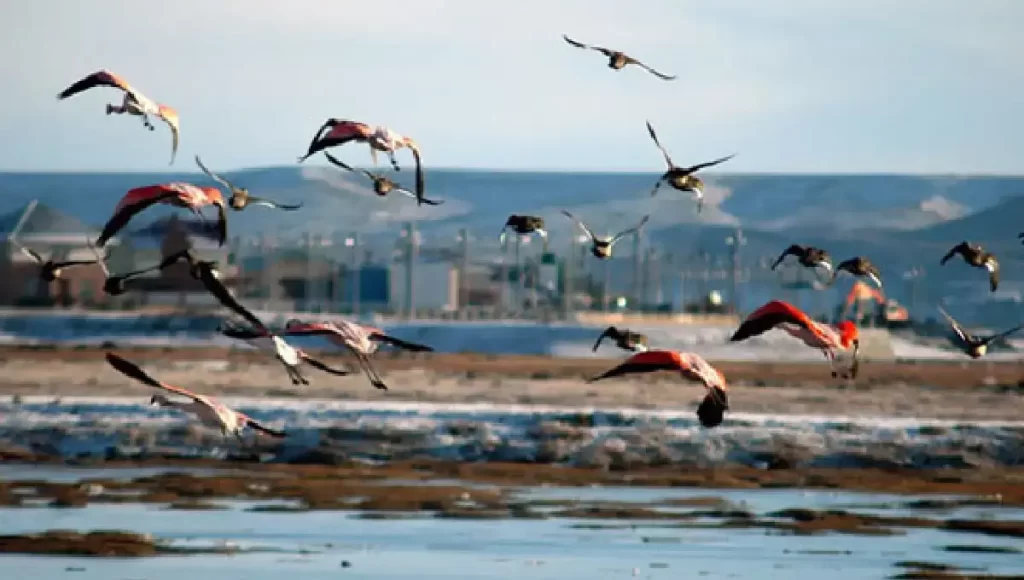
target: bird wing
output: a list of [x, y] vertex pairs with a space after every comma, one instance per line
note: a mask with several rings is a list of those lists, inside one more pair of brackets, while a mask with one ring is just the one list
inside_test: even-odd
[[1008, 336], [1015, 333], [1024, 328], [1024, 324], [1022, 324], [1017, 326], [990, 337], [985, 340], [986, 343]]
[[213, 402], [210, 398], [192, 392], [188, 390], [167, 384], [154, 378], [143, 370], [136, 364], [121, 357], [113, 353], [108, 352], [105, 356], [108, 363], [116, 370], [128, 377], [136, 380], [146, 385], [190, 398], [197, 402], [212, 406]]
[[423, 196], [425, 188], [425, 181], [422, 169], [420, 148], [412, 139], [405, 137], [402, 142], [412, 153], [414, 157], [416, 165], [415, 176], [415, 184], [417, 200], [424, 200]]
[[365, 169], [356, 169], [332, 156], [330, 153], [325, 151], [324, 154], [328, 161], [337, 166], [349, 171], [361, 173], [372, 180], [377, 180], [379, 176]]
[[84, 77], [67, 88], [58, 95], [58, 99], [63, 100], [79, 93], [98, 86], [106, 86], [120, 89], [135, 96], [136, 92], [126, 81], [117, 75], [107, 70], [101, 70]]
[[178, 191], [169, 189], [164, 186], [149, 186], [128, 191], [118, 205], [114, 214], [105, 225], [100, 235], [96, 241], [96, 246], [101, 247], [118, 232], [136, 215], [151, 206], [166, 200], [175, 198], [179, 195]]
[[247, 426], [270, 436], [277, 438], [284, 438], [288, 435], [284, 431], [274, 430], [263, 425], [257, 421], [246, 415], [237, 411], [234, 411], [244, 423]]
[[338, 124], [345, 121], [333, 118], [328, 118], [315, 134], [310, 143], [307, 153], [298, 160], [300, 163], [317, 151], [315, 148], [319, 140], [326, 131], [333, 128]]
[[764, 333], [780, 324], [793, 324], [816, 332], [814, 323], [804, 312], [785, 302], [774, 300], [767, 303], [750, 314], [730, 338], [731, 342], [741, 341]]
[[286, 328], [282, 334], [286, 336], [342, 336], [339, 330], [334, 324], [320, 323], [302, 323]]
[[158, 115], [168, 126], [172, 135], [172, 152], [170, 164], [173, 165], [179, 145], [180, 133], [180, 122], [177, 112], [173, 109], [164, 105], [158, 105]]
[[200, 170], [213, 180], [226, 188], [230, 191], [233, 191], [237, 188], [225, 178], [209, 170], [203, 163], [198, 153], [195, 157], [195, 161]]
[[621, 232], [612, 237], [609, 243], [613, 244], [622, 238], [628, 235], [639, 231], [649, 220], [650, 216], [646, 214], [637, 225]]
[[777, 266], [781, 264], [786, 257], [790, 255], [799, 255], [805, 251], [804, 247], [799, 245], [793, 244], [783, 251], [778, 258], [771, 267], [771, 270], [775, 270]]
[[735, 157], [736, 153], [734, 153], [717, 159], [712, 161], [702, 163], [694, 165], [686, 169], [686, 173], [690, 174], [694, 173], [702, 169], [717, 165], [724, 162], [729, 160]]
[[650, 136], [658, 148], [662, 153], [669, 170], [675, 167], [666, 149], [661, 145], [659, 140], [652, 126], [648, 120], [646, 124]]
[[943, 265], [951, 258], [958, 253], [963, 254], [963, 252], [970, 249], [969, 245], [965, 242], [961, 242], [950, 249], [943, 257], [940, 261], [940, 265]]
[[288, 211], [294, 211], [300, 209], [303, 205], [302, 203], [294, 204], [284, 204], [263, 198], [255, 197], [249, 197], [249, 205], [258, 205]]
[[327, 148], [343, 144], [355, 140], [366, 140], [374, 131], [368, 124], [346, 120], [329, 119], [321, 128], [311, 143], [307, 154], [300, 158], [300, 162], [312, 155]]
[[618, 330], [615, 326], [610, 326], [604, 330], [597, 339], [593, 347], [592, 352], [596, 352], [600, 344], [604, 338], [609, 337], [613, 337], [618, 334]]
[[672, 75], [668, 75], [660, 72], [638, 60], [632, 57], [627, 56], [627, 63], [634, 64], [646, 70], [650, 73], [664, 80], [673, 80], [677, 78], [676, 76]]
[[589, 383], [609, 378], [630, 374], [646, 373], [667, 370], [680, 370], [677, 354], [669, 351], [648, 351], [631, 356], [623, 363], [601, 374], [585, 381]]
[[724, 376], [708, 362], [697, 354], [691, 353], [680, 353], [680, 359], [683, 364], [682, 372], [692, 379], [700, 381], [710, 392], [714, 392], [715, 389], [724, 391], [726, 387]]
[[566, 210], [562, 210], [563, 215], [567, 216], [577, 224], [593, 242], [596, 238], [593, 233], [587, 226], [587, 225], [577, 218], [572, 214]]
[[201, 270], [200, 279], [206, 289], [224, 306], [230, 309], [241, 316], [249, 322], [255, 327], [263, 330], [269, 335], [266, 325], [257, 317], [240, 303], [231, 293], [211, 268], [207, 266], [200, 266]]
[[590, 45], [576, 41], [563, 34], [563, 39], [570, 44], [578, 48], [589, 49], [598, 51], [602, 53], [607, 56], [610, 56], [614, 53], [611, 50], [601, 47]]
[[99, 261], [94, 259], [92, 260], [72, 260], [54, 263], [55, 268], [64, 268], [76, 266], [89, 265], [95, 264]]
[[353, 371], [333, 368], [318, 360], [300, 351], [300, 355], [303, 360], [315, 368], [328, 373], [338, 376], [344, 376], [351, 375]]
[[100, 266], [106, 278], [109, 278], [111, 274], [107, 267], [106, 262], [107, 256], [101, 255], [97, 248], [87, 236], [86, 243], [97, 259], [97, 262]]
[[972, 337], [964, 331], [961, 325], [941, 306], [937, 305], [939, 311], [944, 316], [954, 332], [957, 336], [963, 345], [968, 345]]
[[385, 334], [381, 332], [370, 332], [368, 339], [392, 345], [402, 349], [414, 352], [433, 352], [434, 348], [427, 346], [402, 340]]
[[[1000, 279], [1000, 268], [998, 262], [994, 257], [990, 257], [985, 267], [989, 270], [990, 290], [993, 292], [997, 290]], [[991, 266], [987, 265], [991, 263]]]
[[45, 261], [38, 253], [31, 249], [27, 247], [22, 245], [15, 237], [11, 237], [10, 242], [14, 244], [21, 252], [31, 259], [40, 264], [43, 264]]

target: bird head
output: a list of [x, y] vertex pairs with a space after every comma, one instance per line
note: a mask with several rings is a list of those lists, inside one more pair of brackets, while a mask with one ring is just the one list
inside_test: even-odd
[[840, 336], [840, 341], [843, 348], [859, 347], [859, 332], [856, 326], [852, 321], [846, 320], [840, 322], [835, 326]]

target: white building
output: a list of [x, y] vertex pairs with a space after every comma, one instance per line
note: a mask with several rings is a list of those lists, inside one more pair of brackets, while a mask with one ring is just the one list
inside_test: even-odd
[[[458, 270], [448, 263], [419, 263], [414, 266], [413, 295], [414, 306], [417, 311], [428, 310], [453, 311], [458, 308]], [[390, 266], [389, 279], [389, 308], [395, 313], [405, 313], [407, 309], [407, 276], [405, 264], [394, 264]]]

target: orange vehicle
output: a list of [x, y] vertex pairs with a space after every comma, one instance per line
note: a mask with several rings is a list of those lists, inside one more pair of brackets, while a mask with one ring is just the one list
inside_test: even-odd
[[846, 297], [840, 318], [846, 318], [852, 306], [854, 311], [853, 320], [860, 321], [866, 318], [873, 318], [872, 313], [864, 308], [865, 302], [872, 302], [876, 305], [881, 307], [877, 322], [886, 326], [897, 326], [909, 324], [909, 311], [894, 299], [886, 299], [882, 291], [858, 280], [853, 285]]

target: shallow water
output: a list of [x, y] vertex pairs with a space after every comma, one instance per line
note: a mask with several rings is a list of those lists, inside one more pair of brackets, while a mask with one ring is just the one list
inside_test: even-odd
[[[464, 579], [503, 578], [597, 579], [630, 578], [778, 578], [819, 580], [825, 572], [831, 579], [878, 579], [897, 572], [892, 563], [902, 560], [941, 562], [966, 567], [987, 568], [988, 573], [1024, 574], [1024, 558], [1019, 554], [948, 553], [938, 549], [944, 545], [1022, 546], [1020, 539], [909, 528], [902, 537], [844, 535], [792, 536], [751, 529], [693, 529], [665, 527], [667, 523], [632, 520], [468, 520], [431, 518], [365, 520], [355, 512], [319, 511], [296, 513], [258, 513], [242, 511], [253, 503], [217, 500], [227, 511], [171, 511], [155, 505], [93, 505], [80, 509], [18, 508], [0, 509], [0, 533], [21, 533], [51, 529], [127, 529], [182, 543], [208, 545], [228, 542], [243, 548], [274, 548], [284, 552], [213, 556], [170, 556], [124, 560], [85, 558], [0, 556], [5, 578], [44, 580], [66, 577], [68, 567], [78, 569], [70, 578], [105, 580], [120, 578], [159, 580], [218, 577], [276, 580], [293, 573], [308, 578], [373, 578], [380, 579], [429, 578]], [[521, 491], [529, 497], [642, 502], [670, 497], [717, 496], [738, 503], [759, 514], [786, 507], [829, 507], [844, 504], [880, 504], [914, 498], [876, 494], [782, 490], [701, 490], [610, 488], [548, 488]], [[579, 524], [613, 525], [635, 523], [637, 528], [588, 529], [572, 527]], [[950, 510], [941, 517], [965, 517], [964, 510]]]

